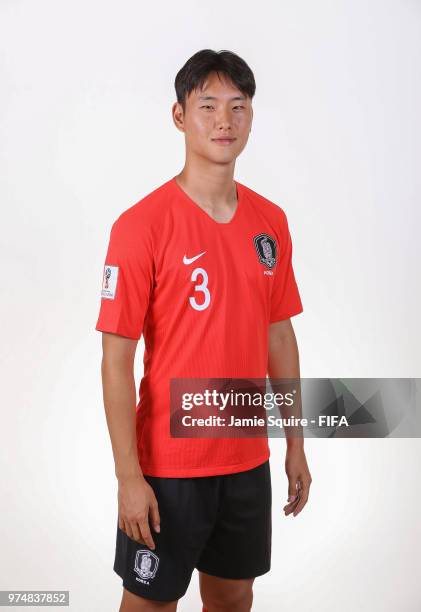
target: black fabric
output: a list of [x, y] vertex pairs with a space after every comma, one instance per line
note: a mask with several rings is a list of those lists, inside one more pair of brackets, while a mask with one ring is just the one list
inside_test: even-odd
[[144, 598], [162, 601], [172, 601], [180, 598], [186, 593], [194, 568], [212, 575], [231, 579], [252, 578], [270, 571], [272, 526], [271, 515], [272, 498], [270, 464], [268, 460], [255, 468], [238, 473], [206, 477], [168, 478], [144, 476], [155, 492], [158, 503], [161, 521], [161, 530], [159, 534], [150, 528], [156, 546], [154, 550], [129, 538], [117, 525], [116, 548], [114, 570], [123, 580], [123, 586], [131, 592]]

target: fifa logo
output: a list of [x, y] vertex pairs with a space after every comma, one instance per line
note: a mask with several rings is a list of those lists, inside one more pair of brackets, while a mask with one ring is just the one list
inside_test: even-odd
[[104, 285], [104, 289], [108, 289], [108, 282], [111, 276], [111, 270], [108, 266], [105, 270], [104, 279], [105, 280]]
[[266, 266], [270, 269], [273, 268], [276, 262], [276, 240], [269, 235], [265, 233], [261, 233], [253, 238], [254, 245], [259, 259], [259, 262]]

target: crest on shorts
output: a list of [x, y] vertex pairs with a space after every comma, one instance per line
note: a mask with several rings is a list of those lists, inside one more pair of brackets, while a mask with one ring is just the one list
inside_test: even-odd
[[261, 234], [254, 236], [253, 240], [254, 244], [259, 260], [259, 262], [265, 265], [270, 269], [273, 268], [276, 262], [276, 240], [269, 235], [265, 233], [261, 233]]
[[154, 578], [157, 572], [159, 563], [159, 558], [154, 553], [147, 549], [139, 549], [136, 553], [135, 563], [134, 567], [134, 571], [139, 575], [140, 581], [149, 584], [148, 580]]

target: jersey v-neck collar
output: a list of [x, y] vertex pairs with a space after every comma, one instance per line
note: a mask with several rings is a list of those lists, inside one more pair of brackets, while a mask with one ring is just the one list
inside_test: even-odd
[[189, 205], [196, 210], [199, 215], [206, 218], [208, 220], [209, 224], [219, 228], [228, 227], [232, 227], [236, 224], [244, 206], [243, 201], [244, 196], [242, 186], [241, 184], [234, 180], [237, 192], [237, 205], [234, 213], [229, 222], [218, 222], [210, 215], [185, 192], [176, 180], [176, 175], [169, 181], [173, 184], [173, 189], [177, 192], [181, 200]]

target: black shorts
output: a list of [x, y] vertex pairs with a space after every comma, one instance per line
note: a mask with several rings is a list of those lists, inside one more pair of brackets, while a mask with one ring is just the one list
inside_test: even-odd
[[213, 476], [176, 478], [144, 476], [155, 492], [160, 515], [160, 532], [151, 531], [155, 546], [154, 550], [130, 538], [117, 526], [116, 548], [114, 570], [123, 580], [123, 586], [129, 591], [144, 598], [163, 601], [172, 601], [180, 598], [186, 593], [194, 569], [219, 577], [234, 579], [252, 578], [266, 573], [270, 570], [272, 529], [271, 512], [272, 499], [270, 465], [268, 460], [255, 468], [237, 473]]

